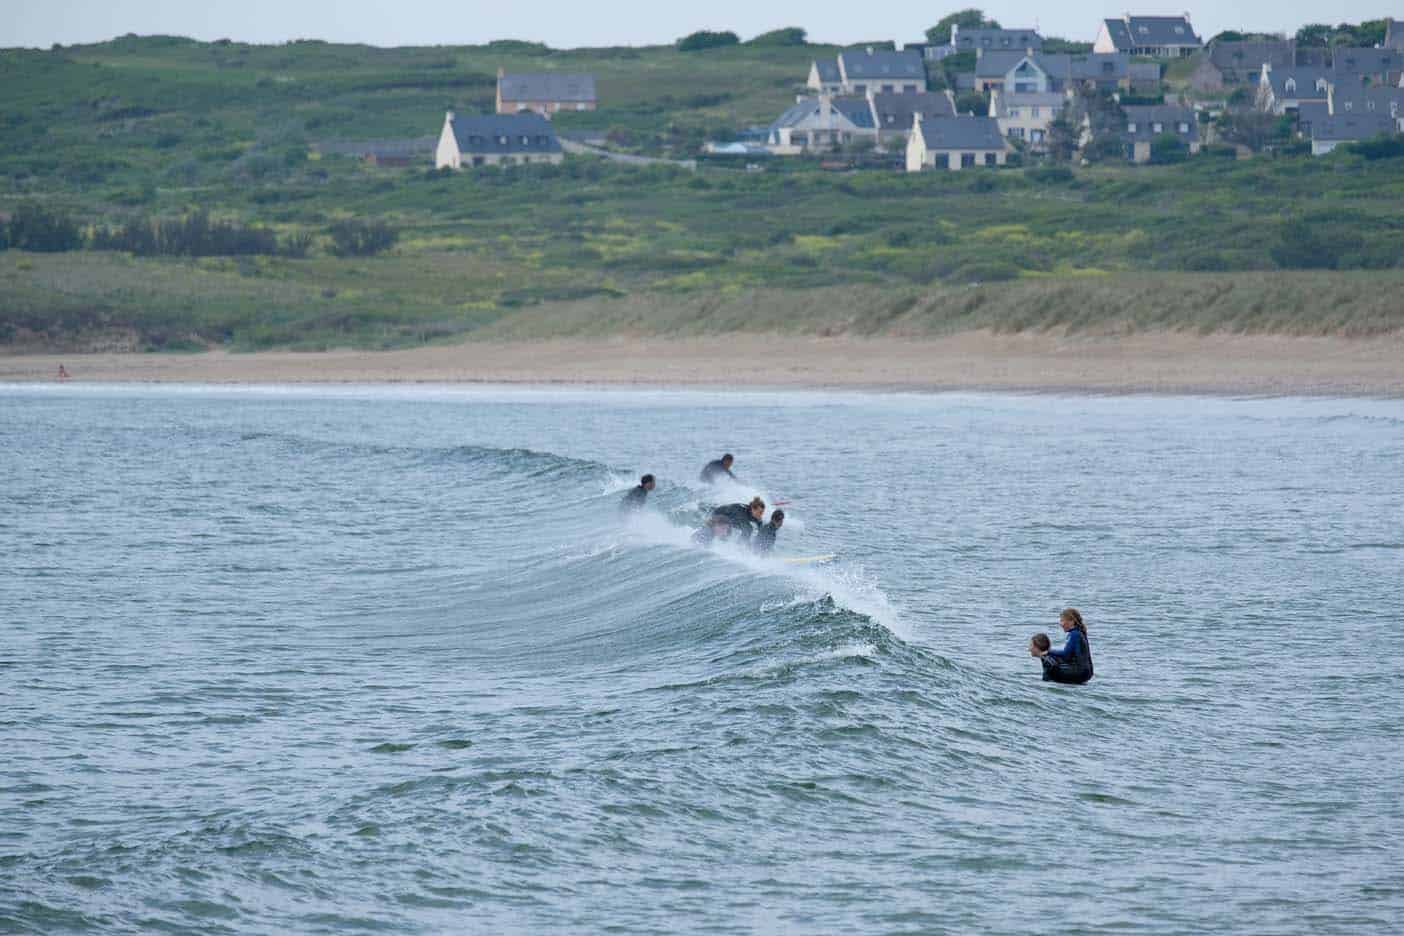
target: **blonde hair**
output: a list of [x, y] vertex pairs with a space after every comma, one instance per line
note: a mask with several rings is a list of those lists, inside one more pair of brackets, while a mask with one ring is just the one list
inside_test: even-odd
[[1075, 627], [1080, 630], [1085, 637], [1087, 632], [1081, 613], [1075, 608], [1064, 608], [1060, 615], [1060, 620], [1069, 619], [1073, 622]]

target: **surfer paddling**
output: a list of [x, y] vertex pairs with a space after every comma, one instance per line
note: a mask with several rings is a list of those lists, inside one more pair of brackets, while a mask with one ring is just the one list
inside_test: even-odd
[[749, 504], [735, 503], [718, 507], [712, 512], [709, 523], [720, 518], [733, 530], [739, 532], [744, 541], [749, 542], [754, 529], [761, 529], [765, 510], [765, 502], [759, 497], [754, 497]]

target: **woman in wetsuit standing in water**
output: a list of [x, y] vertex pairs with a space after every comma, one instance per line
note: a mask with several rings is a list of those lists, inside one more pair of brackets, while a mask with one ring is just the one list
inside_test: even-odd
[[1074, 608], [1065, 608], [1060, 615], [1060, 626], [1068, 636], [1064, 647], [1058, 650], [1050, 649], [1039, 653], [1043, 667], [1043, 680], [1072, 684], [1084, 684], [1093, 677], [1093, 663], [1085, 625], [1079, 611]]

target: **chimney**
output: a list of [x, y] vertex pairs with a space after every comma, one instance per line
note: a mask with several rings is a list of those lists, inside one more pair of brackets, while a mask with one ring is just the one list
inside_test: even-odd
[[506, 73], [505, 68], [500, 66], [497, 71], [497, 77], [500, 79], [504, 78]]
[[453, 123], [455, 118], [455, 112], [449, 109], [446, 113], [446, 117], [445, 122], [447, 126]]

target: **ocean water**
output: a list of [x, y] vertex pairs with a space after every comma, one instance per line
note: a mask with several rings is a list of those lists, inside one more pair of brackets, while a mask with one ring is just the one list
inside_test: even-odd
[[[183, 932], [1390, 933], [1404, 932], [1404, 402], [1367, 400], [832, 394], [504, 388], [153, 388], [0, 386], [0, 932]], [[837, 553], [832, 565], [803, 567], [688, 542], [705, 504], [755, 492], [787, 504], [779, 554]], [[1086, 687], [1045, 685], [1024, 647], [1069, 604], [1084, 611], [1098, 673]], [[659, 475], [647, 516], [623, 526], [615, 503], [641, 471]], [[727, 450], [743, 483], [718, 493], [696, 483], [699, 467]]]

